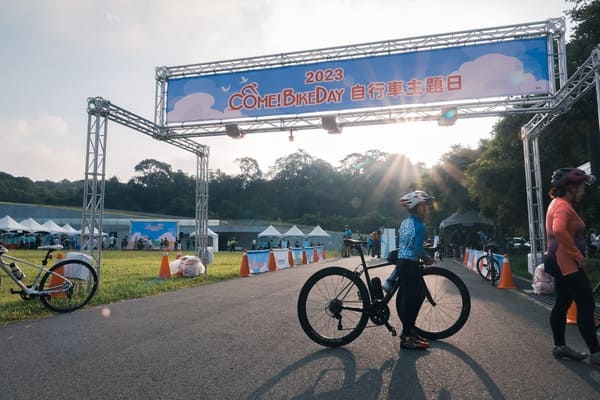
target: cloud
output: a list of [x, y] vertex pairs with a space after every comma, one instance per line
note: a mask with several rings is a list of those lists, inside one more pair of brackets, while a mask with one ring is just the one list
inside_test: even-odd
[[73, 140], [73, 135], [65, 119], [61, 117], [42, 113], [28, 120], [22, 119], [12, 119], [4, 115], [0, 115], [0, 133], [9, 145], [10, 151], [5, 151], [2, 157], [3, 171], [14, 176], [26, 176], [33, 180], [46, 179], [50, 170], [62, 178], [74, 178], [81, 179], [84, 163], [84, 156], [82, 144], [86, 138], [80, 134], [78, 140]]
[[462, 75], [462, 89], [459, 91], [448, 91], [449, 99], [454, 98], [476, 98], [509, 95], [543, 93], [548, 91], [548, 80], [537, 80], [534, 75], [525, 71], [523, 63], [518, 58], [497, 54], [487, 54], [476, 59], [462, 64], [458, 70], [451, 73], [449, 75]]
[[215, 102], [214, 97], [207, 93], [193, 93], [183, 97], [175, 103], [172, 111], [168, 112], [167, 116], [168, 122], [177, 122], [195, 120], [193, 121], [206, 120], [213, 120], [227, 118], [240, 117], [243, 115], [238, 111], [230, 111], [228, 110], [222, 111], [212, 108]]

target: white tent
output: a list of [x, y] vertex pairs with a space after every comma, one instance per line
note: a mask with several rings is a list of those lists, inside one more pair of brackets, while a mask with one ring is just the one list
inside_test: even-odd
[[64, 229], [58, 225], [52, 220], [51, 219], [47, 221], [41, 226], [45, 227], [46, 231], [52, 234], [64, 234], [66, 233]]
[[295, 225], [291, 228], [288, 231], [282, 235], [282, 237], [305, 237], [306, 235]]
[[[219, 235], [207, 227], [207, 234], [212, 240], [212, 247], [214, 252], [216, 252], [219, 250], [218, 241]], [[191, 237], [195, 237], [196, 233], [191, 231], [190, 236]]]
[[74, 228], [69, 224], [66, 224], [62, 226], [63, 229], [68, 236], [73, 236], [78, 235], [80, 234], [80, 230], [77, 230]]
[[282, 235], [277, 229], [272, 226], [274, 225], [270, 225], [270, 226], [258, 234], [258, 237], [281, 237]]
[[27, 227], [27, 231], [31, 233], [44, 232], [48, 232], [48, 228], [47, 228], [40, 224], [32, 218], [28, 218], [24, 220], [20, 222], [20, 223], [26, 227]]
[[[95, 227], [94, 230], [94, 235], [92, 236], [100, 236], [98, 228]], [[89, 228], [86, 226], [84, 230], [84, 235], [89, 235]], [[102, 236], [106, 236], [108, 235], [104, 232], [102, 232]]]
[[319, 226], [316, 226], [310, 233], [306, 234], [306, 237], [330, 237], [330, 235]]
[[9, 216], [4, 216], [6, 217], [0, 218], [0, 231], [11, 232], [27, 231], [27, 228], [13, 219]]

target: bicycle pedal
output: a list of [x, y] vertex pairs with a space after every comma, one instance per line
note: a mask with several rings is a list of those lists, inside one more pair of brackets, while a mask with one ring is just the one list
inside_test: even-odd
[[12, 288], [10, 288], [10, 293], [11, 295], [18, 294], [22, 294], [22, 291], [20, 290], [16, 290]]

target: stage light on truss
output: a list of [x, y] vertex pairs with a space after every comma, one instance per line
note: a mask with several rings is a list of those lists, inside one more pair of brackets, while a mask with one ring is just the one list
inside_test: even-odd
[[229, 125], [225, 125], [225, 128], [228, 136], [235, 139], [244, 137], [244, 135], [240, 130], [238, 125], [236, 124], [227, 124]]
[[293, 129], [290, 129], [290, 133], [288, 139], [291, 142], [293, 142], [295, 138], [293, 134]]
[[457, 119], [457, 108], [455, 107], [447, 107], [441, 109], [441, 114], [439, 119], [438, 120], [438, 125], [441, 126], [450, 126], [454, 125]]
[[336, 117], [334, 116], [325, 116], [321, 117], [321, 118], [323, 130], [324, 128], [328, 133], [333, 134], [338, 134], [342, 132], [342, 128], [338, 126]]

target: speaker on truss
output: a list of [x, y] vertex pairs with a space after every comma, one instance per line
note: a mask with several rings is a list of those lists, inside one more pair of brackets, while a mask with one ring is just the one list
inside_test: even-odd
[[325, 116], [321, 117], [321, 118], [323, 130], [324, 128], [328, 133], [333, 134], [338, 134], [342, 132], [342, 128], [338, 126], [336, 117], [334, 116]]
[[229, 125], [225, 125], [226, 132], [229, 137], [233, 138], [242, 138], [245, 136], [244, 135], [240, 130], [237, 124], [227, 124]]

